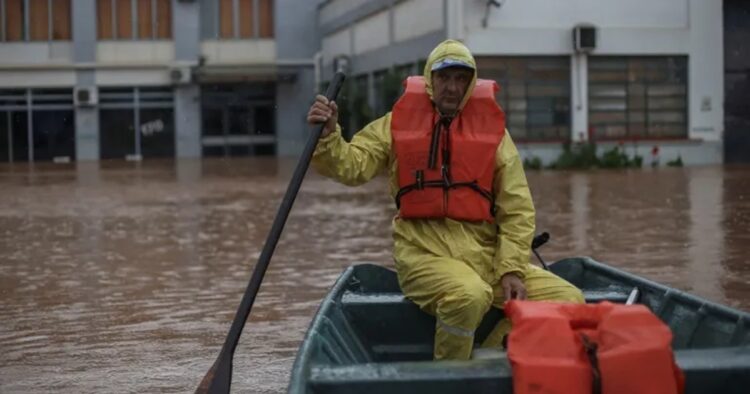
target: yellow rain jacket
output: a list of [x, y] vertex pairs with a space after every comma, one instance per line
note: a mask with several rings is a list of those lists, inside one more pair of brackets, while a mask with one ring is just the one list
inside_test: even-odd
[[[409, 220], [395, 217], [393, 221], [394, 256], [401, 286], [405, 294], [424, 310], [438, 318], [435, 349], [435, 358], [468, 358], [471, 352], [473, 332], [491, 305], [502, 306], [503, 296], [498, 284], [503, 275], [513, 273], [524, 280], [530, 299], [535, 297], [526, 277], [543, 275], [543, 288], [557, 277], [529, 265], [530, 247], [535, 228], [535, 211], [519, 155], [510, 135], [507, 131], [497, 150], [494, 180], [496, 223], [456, 221], [448, 218]], [[351, 186], [365, 183], [383, 171], [388, 169], [390, 194], [394, 199], [398, 191], [398, 166], [392, 146], [391, 129], [391, 112], [368, 125], [355, 135], [349, 144], [342, 138], [340, 127], [319, 141], [311, 164], [321, 174]], [[436, 47], [428, 57], [424, 70], [427, 93], [432, 97], [431, 72], [433, 63], [449, 58], [470, 64], [476, 69], [475, 60], [467, 48], [459, 41], [447, 40]], [[465, 105], [471, 95], [476, 79], [476, 72], [460, 106]], [[506, 323], [503, 333], [509, 329]]]
[[[494, 185], [497, 225], [485, 222], [475, 223], [454, 221], [450, 219], [436, 220], [402, 220], [395, 217], [393, 224], [395, 246], [394, 259], [409, 258], [401, 245], [407, 243], [434, 254], [458, 257], [470, 264], [487, 282], [494, 283], [507, 273], [513, 272], [521, 277], [529, 264], [530, 247], [535, 228], [535, 211], [519, 155], [509, 133], [506, 134], [497, 150]], [[354, 136], [348, 145], [342, 137], [340, 127], [333, 133], [320, 140], [313, 158], [313, 167], [320, 173], [347, 185], [357, 185], [365, 183], [387, 168], [390, 179], [390, 194], [394, 199], [398, 191], [397, 168], [390, 131], [391, 112], [372, 122]], [[437, 47], [427, 60], [424, 71], [428, 94], [432, 97], [431, 67], [434, 62], [442, 60], [450, 55], [475, 66], [474, 58], [463, 44], [456, 41], [448, 40]], [[476, 72], [462, 103], [462, 107], [470, 97], [476, 78]]]

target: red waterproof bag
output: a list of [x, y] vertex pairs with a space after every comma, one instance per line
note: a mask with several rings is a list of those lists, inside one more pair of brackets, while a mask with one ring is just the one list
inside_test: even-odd
[[514, 300], [506, 304], [505, 313], [511, 319], [513, 327], [508, 340], [508, 355], [513, 371], [514, 394], [551, 393], [656, 394], [684, 393], [684, 376], [675, 363], [671, 347], [672, 334], [669, 328], [643, 305], [621, 305], [609, 303], [587, 304], [552, 303]]

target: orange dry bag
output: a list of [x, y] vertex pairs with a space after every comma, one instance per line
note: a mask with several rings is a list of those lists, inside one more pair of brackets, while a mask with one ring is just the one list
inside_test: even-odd
[[537, 393], [667, 394], [684, 392], [684, 376], [675, 363], [671, 347], [672, 335], [670, 329], [643, 305], [619, 305], [606, 302], [595, 304], [552, 303], [514, 300], [506, 304], [505, 313], [511, 319], [512, 327], [508, 342], [508, 354], [513, 372], [514, 394]]

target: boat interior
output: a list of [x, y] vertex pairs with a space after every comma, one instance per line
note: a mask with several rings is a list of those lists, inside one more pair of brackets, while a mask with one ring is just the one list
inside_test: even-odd
[[[353, 392], [453, 392], [512, 392], [510, 366], [503, 349], [477, 349], [470, 361], [432, 361], [435, 319], [403, 296], [394, 271], [376, 265], [364, 264], [351, 267], [338, 281], [321, 307], [302, 346], [293, 374], [304, 373], [305, 386], [296, 392], [326, 393]], [[587, 302], [641, 303], [646, 306], [672, 328], [676, 361], [694, 387], [713, 387], [719, 392], [736, 392], [733, 387], [750, 387], [750, 315], [629, 274], [587, 258], [564, 259], [549, 266], [551, 270], [583, 290]], [[502, 311], [493, 308], [485, 317], [475, 334], [475, 344], [480, 344], [503, 316]], [[294, 380], [289, 392], [295, 392], [295, 384]]]

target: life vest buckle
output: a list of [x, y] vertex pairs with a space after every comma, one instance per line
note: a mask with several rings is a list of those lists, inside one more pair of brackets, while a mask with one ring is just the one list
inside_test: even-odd
[[449, 174], [448, 164], [442, 164], [441, 169], [443, 184], [444, 189], [447, 189], [451, 187], [452, 183]]

